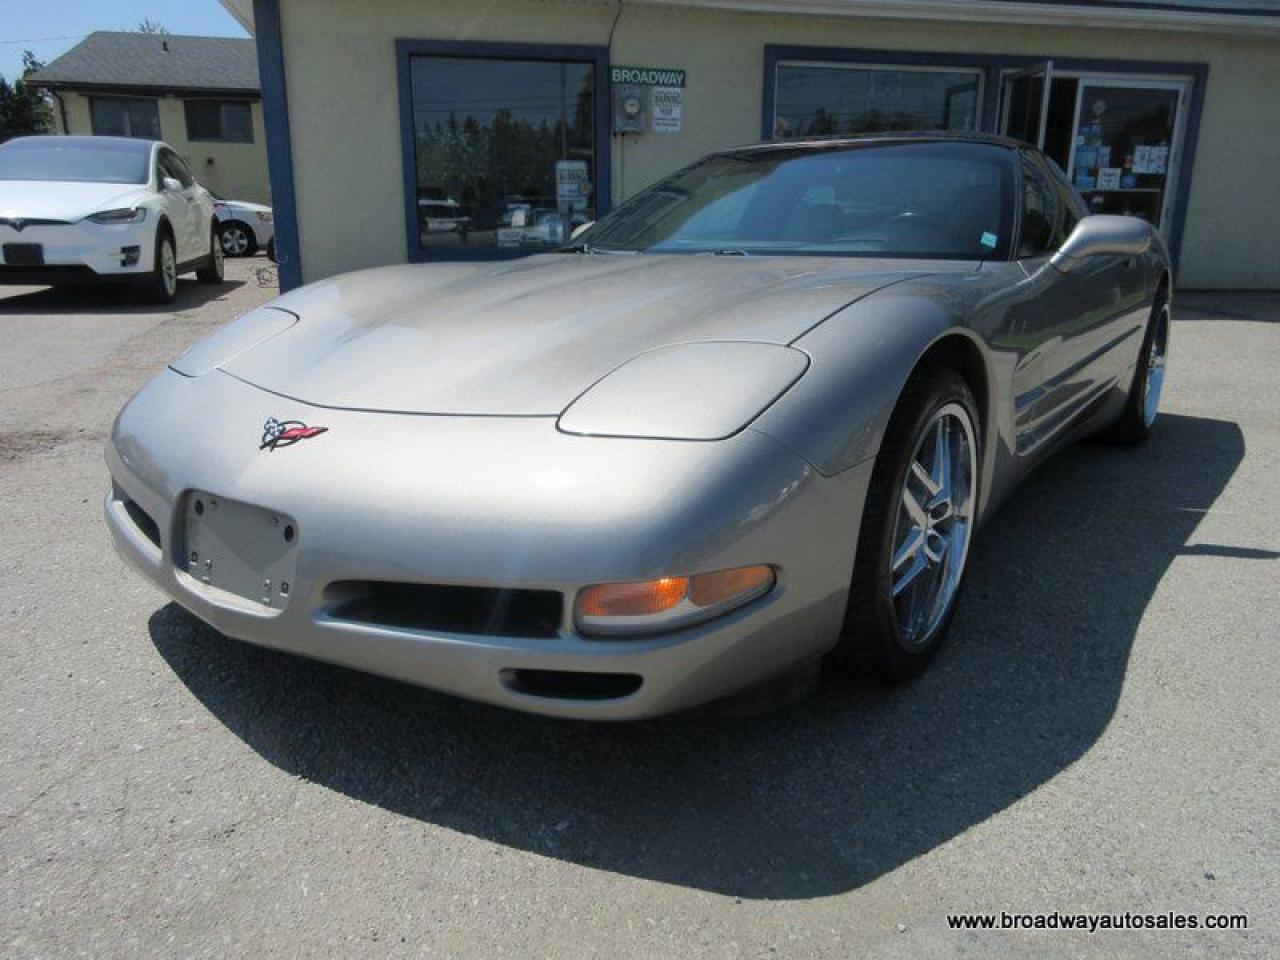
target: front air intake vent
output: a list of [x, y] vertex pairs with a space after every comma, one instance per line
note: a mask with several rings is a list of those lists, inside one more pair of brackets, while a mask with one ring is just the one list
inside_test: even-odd
[[571, 671], [557, 671], [533, 669], [514, 669], [501, 671], [503, 682], [510, 690], [530, 696], [548, 699], [594, 701], [619, 699], [635, 693], [643, 685], [642, 677], [636, 674]]
[[329, 612], [330, 619], [367, 625], [414, 631], [507, 637], [552, 638], [558, 634], [563, 612], [563, 596], [553, 591], [370, 581], [341, 581], [330, 585], [327, 594], [336, 600]]

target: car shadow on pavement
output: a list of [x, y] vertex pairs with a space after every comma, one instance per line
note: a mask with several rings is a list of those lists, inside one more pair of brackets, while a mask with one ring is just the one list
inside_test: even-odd
[[15, 313], [27, 315], [84, 313], [91, 314], [168, 314], [197, 309], [212, 301], [223, 298], [244, 284], [245, 280], [227, 279], [217, 284], [205, 284], [188, 278], [179, 278], [175, 301], [170, 304], [151, 304], [140, 301], [136, 290], [125, 284], [106, 284], [87, 286], [43, 287], [26, 292], [12, 291], [0, 286], [0, 314]]
[[975, 542], [969, 579], [949, 644], [923, 679], [902, 688], [829, 681], [816, 697], [774, 713], [745, 718], [676, 717], [641, 724], [592, 725], [517, 714], [228, 640], [172, 604], [157, 610], [148, 624], [155, 647], [200, 702], [266, 760], [293, 774], [402, 815], [513, 847], [603, 870], [746, 898], [792, 899], [830, 895], [856, 888], [944, 843], [1022, 798], [1079, 759], [1103, 734], [1116, 708], [1137, 628], [1161, 578], [1227, 484], [1245, 454], [1243, 434], [1232, 422], [1164, 414], [1150, 442], [1138, 451], [1081, 443], [1061, 453], [1027, 481]]

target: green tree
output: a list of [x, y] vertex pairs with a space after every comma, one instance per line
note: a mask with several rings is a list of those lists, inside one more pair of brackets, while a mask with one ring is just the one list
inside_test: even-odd
[[52, 129], [52, 113], [46, 97], [34, 84], [33, 75], [42, 65], [29, 50], [23, 53], [23, 74], [11, 84], [4, 78], [0, 76], [0, 142], [18, 136], [45, 133]]

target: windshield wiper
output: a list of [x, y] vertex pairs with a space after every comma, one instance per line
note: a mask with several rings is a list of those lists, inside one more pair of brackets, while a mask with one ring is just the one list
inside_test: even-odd
[[738, 256], [745, 257], [750, 255], [746, 250], [739, 248], [721, 248], [707, 251], [714, 256]]

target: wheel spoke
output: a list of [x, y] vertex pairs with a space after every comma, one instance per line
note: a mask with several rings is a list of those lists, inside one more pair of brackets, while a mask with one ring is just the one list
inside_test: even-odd
[[943, 503], [951, 499], [952, 468], [951, 464], [950, 417], [942, 417], [935, 428], [934, 459], [932, 476], [935, 486], [934, 495], [931, 502]]
[[925, 489], [931, 497], [937, 494], [940, 489], [931, 476], [928, 470], [917, 460], [913, 460], [911, 466], [911, 472], [914, 477]]
[[927, 527], [928, 519], [925, 511], [908, 487], [904, 485], [902, 493], [902, 503], [914, 526], [922, 529]]
[[895, 573], [906, 563], [919, 555], [925, 543], [925, 536], [921, 528], [915, 527], [910, 532], [904, 541], [895, 553], [891, 561], [891, 571]]

